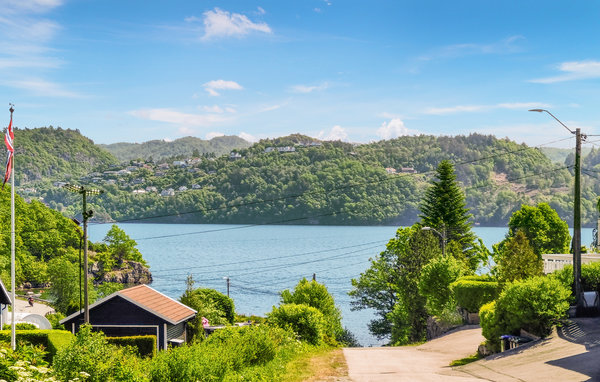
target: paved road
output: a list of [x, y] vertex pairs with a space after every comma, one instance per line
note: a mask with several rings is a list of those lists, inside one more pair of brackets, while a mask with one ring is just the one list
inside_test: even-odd
[[450, 361], [473, 354], [482, 339], [480, 329], [469, 329], [457, 331], [419, 346], [411, 347], [399, 347], [343, 349], [348, 365], [349, 377], [353, 382], [424, 381], [495, 381], [501, 382], [572, 381], [600, 381], [600, 318], [579, 318], [573, 319], [570, 324], [559, 329], [546, 339], [539, 341], [459, 367], [451, 368], [447, 366]]
[[[40, 302], [35, 301], [32, 308], [25, 299], [16, 298], [15, 304], [16, 308], [15, 313], [28, 313], [39, 314], [43, 316], [49, 312], [54, 312], [54, 309]], [[11, 313], [8, 313], [9, 318]]]
[[345, 348], [344, 353], [348, 366], [348, 374], [351, 381], [360, 382], [415, 381], [442, 381], [461, 382], [480, 381], [480, 379], [465, 373], [454, 370], [448, 366], [451, 361], [475, 354], [478, 346], [484, 339], [481, 334], [481, 329], [474, 326], [468, 326], [460, 330], [456, 331], [419, 346], [389, 347], [373, 348]]

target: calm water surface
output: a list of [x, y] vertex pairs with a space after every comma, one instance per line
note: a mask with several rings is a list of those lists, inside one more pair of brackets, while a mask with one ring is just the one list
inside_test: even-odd
[[[176, 300], [184, 293], [186, 276], [192, 274], [197, 286], [208, 287], [226, 293], [226, 277], [230, 277], [230, 295], [234, 300], [237, 313], [264, 315], [279, 303], [278, 293], [285, 289], [293, 288], [302, 277], [311, 278], [315, 273], [317, 281], [325, 284], [341, 310], [345, 326], [354, 333], [362, 345], [366, 346], [382, 344], [368, 333], [367, 324], [373, 317], [373, 311], [351, 311], [348, 293], [351, 289], [350, 279], [358, 277], [369, 265], [369, 259], [384, 250], [388, 240], [394, 236], [397, 227], [345, 226], [290, 226], [199, 225], [159, 224], [120, 224], [130, 237], [137, 241], [139, 249], [150, 266], [154, 279], [152, 287]], [[488, 247], [500, 241], [507, 232], [506, 228], [476, 227], [474, 231]], [[112, 225], [102, 224], [89, 226], [90, 241], [101, 241]], [[591, 240], [591, 229], [582, 229], [582, 241], [586, 246]]]

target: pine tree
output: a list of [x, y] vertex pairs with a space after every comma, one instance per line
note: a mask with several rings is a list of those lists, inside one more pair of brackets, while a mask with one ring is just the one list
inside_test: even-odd
[[[433, 180], [425, 195], [420, 207], [421, 213], [420, 217], [424, 226], [428, 226], [434, 228], [446, 236], [446, 242], [454, 241], [460, 245], [467, 259], [472, 259], [475, 235], [471, 232], [471, 224], [469, 220], [472, 216], [466, 207], [465, 196], [458, 184], [452, 163], [450, 161], [444, 160], [437, 166], [436, 175], [437, 180]], [[477, 264], [468, 264], [473, 268]]]

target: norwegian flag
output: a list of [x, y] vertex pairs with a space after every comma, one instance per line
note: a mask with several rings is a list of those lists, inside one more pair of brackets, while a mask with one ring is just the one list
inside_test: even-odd
[[4, 139], [7, 150], [7, 159], [5, 175], [3, 184], [2, 189], [4, 189], [4, 186], [10, 177], [13, 165], [14, 147], [13, 143], [14, 139], [14, 132], [12, 126], [12, 112], [13, 110], [11, 106], [10, 112], [11, 110], [11, 115], [9, 124]]

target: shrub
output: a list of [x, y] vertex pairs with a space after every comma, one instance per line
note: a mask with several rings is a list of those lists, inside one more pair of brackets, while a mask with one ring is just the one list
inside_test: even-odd
[[143, 369], [140, 359], [127, 349], [108, 344], [103, 332], [93, 332], [90, 325], [82, 325], [75, 338], [68, 346], [58, 351], [54, 359], [53, 366], [58, 377], [62, 380], [68, 380], [76, 378], [83, 372], [89, 374], [88, 381], [92, 382], [117, 381], [127, 381], [136, 382], [145, 380]]
[[233, 300], [225, 295], [213, 289], [205, 288], [199, 288], [191, 290], [186, 290], [180, 299], [181, 302], [186, 305], [197, 311], [199, 316], [209, 318], [210, 323], [215, 325], [228, 323], [233, 325], [235, 316], [235, 309]]
[[[26, 323], [22, 322], [20, 323], [16, 323], [15, 325], [15, 329], [18, 330], [37, 330], [38, 328], [37, 326], [31, 323]], [[11, 330], [11, 324], [5, 324], [2, 326], [2, 330]]]
[[478, 312], [483, 305], [494, 300], [498, 296], [499, 290], [499, 284], [494, 281], [478, 281], [478, 279], [472, 276], [460, 278], [450, 285], [456, 299], [458, 305], [470, 312]]
[[281, 294], [281, 300], [282, 304], [304, 304], [317, 309], [323, 314], [325, 321], [325, 332], [330, 338], [335, 339], [342, 335], [343, 330], [341, 322], [341, 315], [340, 311], [336, 306], [333, 298], [324, 285], [313, 280], [309, 282], [305, 277], [295, 286], [293, 293], [285, 289]]
[[60, 313], [47, 313], [45, 316], [51, 324], [53, 329], [61, 330], [65, 330], [64, 324], [60, 324], [60, 320], [61, 320], [66, 317], [65, 316], [64, 314]]
[[[582, 288], [583, 291], [600, 291], [600, 262], [596, 262], [588, 264], [583, 264], [581, 268], [581, 272]], [[572, 274], [572, 266], [571, 268], [571, 276]]]
[[106, 339], [109, 344], [111, 344], [123, 347], [124, 346], [128, 346], [132, 348], [139, 356], [144, 357], [149, 356], [151, 357], [155, 355], [157, 350], [156, 336], [152, 335], [145, 335], [143, 336], [133, 336], [111, 337], [107, 337]]
[[[51, 362], [57, 351], [67, 345], [74, 336], [68, 331], [54, 330], [38, 330], [22, 330], [16, 331], [16, 340], [17, 344], [38, 346], [42, 346], [47, 350], [46, 359]], [[0, 331], [0, 342], [11, 344], [11, 332], [8, 330]]]
[[324, 316], [318, 309], [302, 304], [284, 304], [274, 309], [267, 316], [267, 323], [283, 328], [289, 328], [293, 330], [300, 339], [314, 345], [322, 343], [325, 327]]
[[450, 256], [441, 257], [435, 258], [425, 265], [422, 269], [418, 285], [419, 293], [427, 299], [426, 304], [427, 311], [432, 315], [438, 316], [442, 315], [445, 310], [455, 310], [456, 303], [450, 286], [461, 274], [461, 262]]
[[489, 342], [497, 347], [500, 334], [518, 334], [519, 329], [524, 329], [535, 335], [544, 336], [549, 334], [554, 321], [564, 316], [569, 307], [569, 301], [570, 291], [563, 286], [558, 280], [548, 277], [541, 276], [522, 281], [509, 283], [505, 288], [495, 303], [484, 305], [480, 310], [480, 318], [483, 334]]
[[42, 346], [25, 345], [21, 346], [15, 351], [11, 349], [9, 344], [0, 344], [0, 380], [5, 381], [33, 381], [44, 382], [57, 381], [51, 376], [51, 371], [47, 366], [48, 364], [45, 359], [45, 352]]

